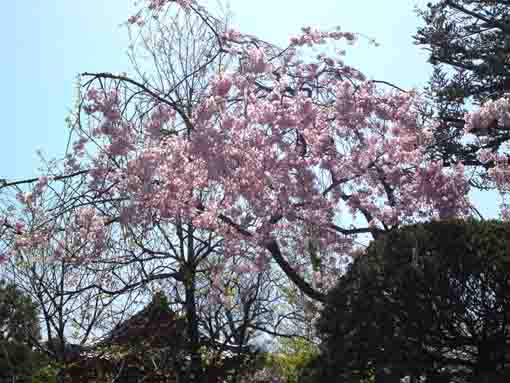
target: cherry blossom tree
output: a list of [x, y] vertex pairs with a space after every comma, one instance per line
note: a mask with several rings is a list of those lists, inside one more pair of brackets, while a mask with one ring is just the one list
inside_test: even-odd
[[[53, 244], [57, 258], [64, 252], [55, 241], [62, 229], [84, 247], [73, 256], [83, 262], [103, 256], [109, 242], [128, 237], [133, 242], [156, 233], [158, 226], [185, 227], [201, 236], [215, 236], [223, 248], [216, 272], [219, 288], [222, 271], [230, 266], [233, 258], [244, 260], [236, 267], [239, 272], [261, 272], [273, 262], [306, 294], [319, 301], [324, 297], [309, 279], [313, 259], [327, 254], [342, 255], [349, 253], [356, 235], [368, 233], [374, 236], [402, 222], [465, 213], [470, 205], [465, 198], [467, 188], [461, 164], [445, 170], [439, 162], [428, 161], [423, 151], [432, 134], [417, 124], [420, 99], [416, 94], [383, 89], [343, 62], [342, 51], [327, 55], [342, 41], [352, 44], [357, 35], [337, 30], [323, 32], [305, 27], [284, 49], [230, 29], [193, 1], [151, 1], [129, 20], [135, 35], [131, 53], [135, 74], [89, 73], [82, 74], [82, 93], [77, 110], [70, 118], [73, 143], [62, 168], [54, 166], [38, 179], [2, 183], [4, 195], [17, 186], [17, 203], [5, 203], [3, 235], [5, 250], [22, 251]], [[45, 210], [47, 188], [60, 200]], [[65, 192], [58, 184], [73, 178], [66, 200], [58, 194]], [[60, 229], [57, 223], [66, 214], [66, 221]], [[30, 192], [21, 191], [22, 184], [30, 185]], [[323, 276], [315, 266], [315, 279]], [[156, 246], [143, 251], [157, 252]], [[175, 238], [166, 238], [169, 247]], [[122, 258], [127, 254], [108, 255]]]
[[[430, 132], [417, 124], [420, 99], [416, 94], [380, 89], [355, 69], [344, 64], [341, 57], [322, 54], [339, 41], [353, 42], [356, 36], [348, 32], [335, 31], [324, 32], [306, 28], [283, 49], [227, 28], [193, 2], [154, 1], [129, 20], [137, 28], [139, 48], [151, 53], [152, 71], [148, 71], [134, 48], [132, 57], [138, 69], [137, 78], [109, 73], [83, 74], [85, 92], [74, 126], [76, 133], [74, 148], [67, 161], [67, 172], [87, 172], [88, 189], [108, 199], [106, 211], [87, 208], [90, 215], [80, 214], [92, 227], [97, 220], [116, 222], [122, 227], [152, 227], [156, 222], [179, 223], [199, 232], [216, 234], [221, 239], [223, 247], [221, 265], [225, 269], [234, 256], [245, 260], [239, 271], [261, 271], [274, 261], [297, 286], [312, 298], [320, 300], [322, 296], [297, 266], [305, 259], [310, 266], [311, 253], [347, 254], [357, 234], [368, 233], [375, 235], [402, 222], [465, 213], [469, 205], [465, 198], [467, 188], [461, 164], [445, 169], [441, 163], [427, 160], [424, 149], [431, 136]], [[203, 34], [199, 41], [193, 40], [193, 59], [181, 63], [174, 43], [183, 39], [184, 32], [170, 23], [192, 27], [199, 23]], [[362, 219], [366, 223], [354, 226], [352, 217]], [[93, 238], [101, 237], [98, 224]], [[87, 127], [83, 122], [82, 114], [88, 115]], [[319, 53], [312, 57], [314, 47]]]
[[510, 169], [509, 164], [510, 148], [510, 144], [506, 142], [501, 143], [497, 149], [492, 149], [486, 145], [491, 139], [491, 135], [496, 131], [506, 131], [510, 130], [510, 99], [506, 96], [493, 101], [491, 100], [482, 105], [478, 110], [466, 114], [465, 136], [473, 140], [480, 148], [476, 154], [477, 159], [488, 169], [488, 179], [494, 183], [501, 197], [500, 214], [502, 219], [507, 220], [510, 218]]

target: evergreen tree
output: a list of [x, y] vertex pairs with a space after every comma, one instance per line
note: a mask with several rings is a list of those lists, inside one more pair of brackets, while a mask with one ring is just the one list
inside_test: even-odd
[[[510, 137], [510, 131], [494, 123], [493, 129], [475, 133], [486, 138], [481, 143], [468, 144], [463, 140], [464, 114], [471, 104], [480, 104], [503, 97], [510, 91], [510, 0], [442, 0], [427, 4], [426, 8], [418, 11], [424, 22], [415, 35], [415, 42], [430, 52], [430, 61], [434, 67], [433, 74], [426, 92], [434, 102], [433, 114], [441, 120], [441, 127], [434, 132], [438, 141], [433, 152], [436, 157], [442, 159], [447, 165], [460, 160], [466, 165], [482, 166], [488, 169], [492, 164], [482, 164], [476, 157], [476, 152], [483, 147], [496, 152]], [[487, 186], [485, 176], [476, 186]]]

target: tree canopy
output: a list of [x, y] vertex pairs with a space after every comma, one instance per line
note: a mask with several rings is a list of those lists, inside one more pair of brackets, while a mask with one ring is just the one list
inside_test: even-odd
[[347, 273], [330, 293], [328, 302], [321, 316], [318, 329], [324, 342], [324, 375], [366, 379], [373, 375], [382, 379], [409, 376], [425, 376], [433, 381], [478, 381], [503, 382], [510, 377], [510, 224], [493, 221], [451, 221], [414, 225], [397, 230], [371, 244], [366, 254], [358, 258]]

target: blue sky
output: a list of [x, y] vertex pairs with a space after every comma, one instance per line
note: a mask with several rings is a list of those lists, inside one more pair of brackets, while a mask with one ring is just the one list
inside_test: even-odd
[[3, 61], [4, 69], [1, 73], [1, 81], [7, 91], [0, 96], [4, 116], [0, 146], [0, 178], [15, 178], [36, 174], [38, 161], [34, 155], [36, 149], [41, 148], [51, 156], [62, 153], [66, 136], [64, 118], [72, 103], [73, 87], [77, 73], [86, 70], [127, 69], [124, 51], [127, 41], [125, 34], [118, 26], [128, 13], [126, 7], [122, 7], [123, 1], [48, 0], [8, 1], [7, 9], [8, 19], [2, 25], [1, 41], [5, 55]]
[[[131, 0], [18, 0], [6, 2], [3, 7], [4, 19], [0, 26], [0, 39], [3, 47], [1, 81], [3, 88], [0, 97], [3, 118], [0, 139], [0, 178], [22, 178], [37, 174], [37, 159], [34, 152], [40, 147], [51, 157], [61, 155], [66, 141], [66, 131], [64, 120], [73, 102], [74, 83], [77, 73], [85, 71], [106, 71], [115, 72], [130, 71], [125, 51], [128, 43], [126, 30], [121, 25], [131, 13], [133, 8]], [[412, 36], [415, 32], [419, 21], [413, 10], [416, 5], [423, 7], [427, 1], [423, 0], [307, 0], [231, 0], [228, 5], [236, 23], [243, 32], [255, 34], [264, 39], [283, 45], [292, 34], [298, 33], [301, 27], [306, 25], [330, 28], [340, 25], [343, 31], [359, 32], [376, 39], [381, 47], [374, 47], [362, 40], [358, 46], [348, 47], [346, 62], [359, 68], [370, 78], [389, 81], [405, 88], [424, 86], [431, 71], [425, 52], [413, 44]], [[217, 0], [201, 2], [216, 6]]]

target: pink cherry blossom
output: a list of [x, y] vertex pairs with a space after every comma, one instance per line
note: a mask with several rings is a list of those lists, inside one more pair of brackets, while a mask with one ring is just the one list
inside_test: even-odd
[[[35, 230], [24, 230], [15, 240], [19, 252], [49, 246], [56, 258], [72, 256], [81, 262], [136, 257], [140, 253], [154, 255], [169, 252], [159, 246], [192, 237], [221, 239], [219, 254], [204, 260], [211, 272], [208, 276], [214, 294], [225, 290], [230, 273], [262, 273], [277, 267], [313, 299], [322, 299], [313, 289], [333, 283], [336, 265], [324, 262], [324, 270], [315, 270], [310, 260], [310, 242], [318, 255], [344, 257], [352, 252], [359, 233], [376, 235], [399, 225], [426, 219], [468, 215], [470, 204], [468, 198], [469, 184], [462, 164], [446, 167], [428, 156], [427, 146], [433, 143], [434, 135], [419, 123], [424, 101], [414, 92], [402, 93], [377, 86], [356, 69], [343, 63], [344, 51], [334, 55], [323, 53], [321, 47], [338, 42], [353, 43], [358, 35], [349, 32], [317, 30], [307, 26], [283, 49], [223, 26], [218, 31], [191, 1], [180, 1], [148, 0], [140, 12], [128, 19], [131, 24], [143, 21], [144, 47], [154, 43], [152, 54], [143, 56], [158, 60], [152, 69], [148, 60], [134, 75], [88, 74], [79, 122], [73, 134], [72, 150], [66, 156], [61, 176], [76, 180], [75, 196], [58, 208], [44, 208], [54, 200], [45, 198], [51, 180], [41, 178], [30, 194], [18, 194], [18, 204], [33, 216]], [[159, 57], [169, 39], [168, 29], [150, 27], [165, 20], [177, 23], [197, 15], [210, 35], [207, 52], [199, 52], [190, 63], [175, 68], [176, 57]], [[469, 121], [486, 126], [486, 114], [507, 124], [506, 105], [497, 103]], [[504, 158], [497, 158], [501, 165], [491, 174], [499, 183], [506, 183]], [[126, 254], [117, 254], [115, 244], [123, 242]], [[224, 304], [233, 305], [231, 298], [225, 298]], [[322, 53], [310, 55], [310, 47]], [[55, 244], [65, 236], [64, 245]], [[172, 233], [161, 234], [164, 227]]]
[[508, 204], [510, 185], [510, 166], [509, 159], [510, 149], [507, 142], [499, 146], [497, 150], [487, 148], [483, 148], [484, 144], [483, 139], [491, 130], [506, 130], [510, 129], [510, 98], [504, 97], [497, 100], [491, 100], [487, 102], [479, 108], [465, 115], [466, 122], [465, 129], [466, 135], [475, 136], [482, 148], [477, 153], [478, 158], [481, 163], [489, 166], [488, 175], [496, 185], [501, 197], [500, 217], [505, 220], [509, 218], [508, 210]]

